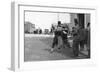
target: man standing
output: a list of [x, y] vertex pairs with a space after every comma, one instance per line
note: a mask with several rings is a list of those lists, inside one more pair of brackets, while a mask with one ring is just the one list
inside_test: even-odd
[[[54, 35], [55, 35], [53, 39], [53, 41], [52, 48], [54, 48], [56, 45], [57, 49], [60, 49], [62, 43], [61, 40], [62, 40], [61, 37], [61, 32], [62, 28], [61, 25], [61, 21], [58, 21], [58, 24], [57, 29], [54, 30]], [[55, 49], [51, 49], [52, 52], [53, 50]]]
[[80, 44], [79, 36], [79, 32], [78, 34], [79, 29], [79, 25], [78, 23], [75, 27], [75, 31], [77, 32], [74, 32], [73, 41], [73, 53], [76, 58], [79, 54], [79, 42]]
[[88, 53], [88, 57], [90, 57], [90, 23], [88, 23], [87, 26], [87, 47]]
[[83, 50], [84, 49], [84, 45], [86, 42], [87, 38], [87, 34], [86, 29], [83, 28], [77, 24], [76, 31], [77, 31], [75, 36], [72, 38], [74, 38], [73, 43], [73, 50], [74, 56], [78, 56], [79, 54], [79, 44], [80, 46], [80, 50]]
[[67, 38], [68, 33], [68, 29], [65, 27], [63, 27], [62, 34], [63, 45], [64, 49], [66, 46], [69, 47], [68, 40], [68, 36]]

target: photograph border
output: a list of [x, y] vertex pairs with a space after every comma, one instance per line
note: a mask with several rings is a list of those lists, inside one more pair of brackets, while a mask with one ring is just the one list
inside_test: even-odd
[[[26, 65], [22, 60], [23, 59], [24, 61], [23, 57], [24, 56], [20, 54], [24, 54], [20, 52], [24, 51], [20, 49], [20, 47], [21, 45], [22, 47], [21, 42], [25, 40], [20, 38], [21, 37], [23, 37], [19, 34], [23, 33], [22, 30], [21, 26], [20, 28], [21, 24], [20, 26], [21, 18], [25, 19], [23, 18], [25, 17], [21, 17], [24, 15], [21, 16], [20, 12], [22, 11], [22, 14], [24, 14], [24, 7], [31, 7], [29, 6], [33, 7], [31, 6], [36, 7], [40, 7], [41, 9], [41, 7], [45, 8], [58, 9], [63, 9], [61, 10], [65, 9], [63, 10], [68, 9], [74, 9], [74, 10], [76, 9], [90, 11], [92, 15], [91, 19], [92, 18], [93, 18], [92, 20], [93, 24], [95, 24], [96, 20], [96, 8], [94, 7], [90, 7], [86, 6], [88, 7], [81, 6], [79, 7], [71, 5], [67, 7], [66, 5], [66, 7], [54, 6], [48, 6], [38, 5], [34, 5], [31, 3], [28, 4], [19, 2], [12, 2], [11, 7], [12, 8], [11, 11], [11, 25], [12, 33], [11, 31], [12, 35], [11, 33], [12, 40], [11, 43], [12, 41], [11, 45], [12, 43], [11, 47], [12, 45], [11, 52], [11, 69], [15, 71], [23, 70], [27, 70], [28, 68], [28, 70], [32, 69], [30, 70], [35, 69], [44, 69], [48, 67], [51, 68], [49, 67], [53, 68], [51, 67], [55, 68], [55, 66], [59, 67], [58, 66], [70, 67], [81, 66], [86, 65], [84, 66], [91, 65], [95, 65], [96, 63], [96, 56], [94, 56], [94, 53], [97, 51], [94, 51], [94, 46], [91, 47], [93, 50], [91, 51], [93, 58], [89, 59], [86, 59], [84, 60], [85, 59], [79, 60], [80, 59], [76, 60], [72, 61], [74, 60], [68, 60], [70, 62], [65, 61], [67, 60], [54, 61], [47, 61], [37, 62], [33, 62], [29, 63], [29, 61]], [[95, 25], [92, 25], [90, 26], [92, 27], [91, 31], [95, 31], [94, 30], [93, 26]], [[20, 10], [21, 9], [20, 7], [21, 5], [23, 10]], [[91, 37], [92, 39], [91, 39], [92, 41], [90, 42], [93, 42], [92, 38], [93, 40], [93, 37]], [[79, 63], [79, 61], [83, 63], [84, 64]], [[91, 33], [93, 34], [96, 32]], [[23, 28], [24, 30], [24, 27]], [[93, 43], [92, 44], [93, 46]], [[70, 63], [72, 64], [69, 64]]]

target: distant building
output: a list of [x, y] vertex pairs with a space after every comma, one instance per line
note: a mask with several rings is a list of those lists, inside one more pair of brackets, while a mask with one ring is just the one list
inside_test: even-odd
[[45, 30], [45, 34], [49, 34], [49, 29], [45, 29], [44, 32]]
[[33, 33], [35, 30], [35, 24], [33, 24], [30, 22], [25, 22], [24, 27], [24, 32], [27, 33]]

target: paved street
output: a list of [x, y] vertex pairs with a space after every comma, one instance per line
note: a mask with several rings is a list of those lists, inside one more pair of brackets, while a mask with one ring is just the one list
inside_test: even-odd
[[[37, 61], [52, 60], [61, 60], [70, 59], [74, 59], [72, 56], [72, 49], [70, 48], [60, 49], [62, 50], [58, 51], [57, 50], [51, 53], [51, 51], [50, 51], [52, 43], [53, 37], [31, 37], [33, 36], [29, 37], [30, 36], [26, 37], [25, 35], [25, 56], [24, 54], [25, 58], [24, 59], [26, 62], [31, 61]], [[85, 58], [83, 56], [79, 58]]]

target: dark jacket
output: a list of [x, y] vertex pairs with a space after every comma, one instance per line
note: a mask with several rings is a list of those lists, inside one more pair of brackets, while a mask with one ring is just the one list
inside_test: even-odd
[[81, 28], [83, 29], [78, 29], [75, 36], [74, 35], [74, 40], [79, 41], [86, 41], [87, 39], [87, 33], [86, 29]]

